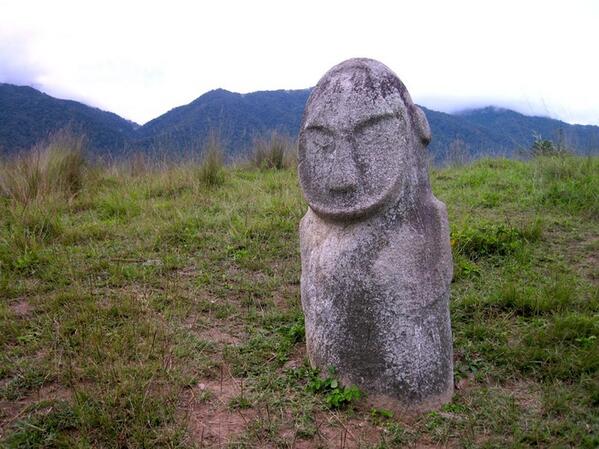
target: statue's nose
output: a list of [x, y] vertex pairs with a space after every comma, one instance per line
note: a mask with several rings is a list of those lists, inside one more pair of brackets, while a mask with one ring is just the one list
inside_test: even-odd
[[338, 142], [335, 148], [335, 156], [333, 168], [329, 182], [329, 189], [334, 192], [345, 193], [355, 191], [358, 185], [358, 171], [353, 156], [353, 149], [351, 141], [347, 137]]

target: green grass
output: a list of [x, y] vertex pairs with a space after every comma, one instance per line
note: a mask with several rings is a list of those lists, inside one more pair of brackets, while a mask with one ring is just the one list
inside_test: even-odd
[[467, 448], [596, 448], [599, 444], [599, 294], [597, 263], [599, 224], [599, 159], [562, 157], [528, 161], [482, 160], [468, 166], [432, 171], [433, 192], [448, 205], [455, 265], [451, 304], [457, 390], [453, 401], [435, 413], [394, 415], [383, 409], [372, 409], [347, 386], [341, 386], [329, 373], [321, 382], [306, 362], [299, 290], [298, 224], [306, 209], [294, 171], [244, 168], [206, 168], [193, 164], [138, 169], [86, 168], [76, 192], [23, 202], [10, 195], [0, 196], [0, 448], [60, 448], [329, 447], [392, 448], [442, 445]]

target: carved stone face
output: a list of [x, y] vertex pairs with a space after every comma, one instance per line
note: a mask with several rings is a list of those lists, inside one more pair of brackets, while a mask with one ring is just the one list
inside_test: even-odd
[[[406, 156], [414, 142], [410, 113], [402, 96], [403, 85], [391, 71], [381, 64], [370, 60], [350, 60], [334, 68], [324, 76], [315, 89], [306, 108], [300, 133], [298, 170], [302, 187], [309, 205], [317, 214], [333, 219], [355, 218], [369, 215], [397, 195], [406, 168]], [[364, 67], [359, 64], [347, 64], [352, 61], [361, 62], [374, 67]]]

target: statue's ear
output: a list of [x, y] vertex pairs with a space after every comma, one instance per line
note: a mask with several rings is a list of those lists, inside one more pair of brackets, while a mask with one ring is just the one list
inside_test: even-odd
[[429, 144], [431, 140], [431, 130], [427, 119], [424, 112], [419, 106], [413, 105], [413, 110], [414, 126], [416, 127], [416, 131], [421, 141], [425, 146]]

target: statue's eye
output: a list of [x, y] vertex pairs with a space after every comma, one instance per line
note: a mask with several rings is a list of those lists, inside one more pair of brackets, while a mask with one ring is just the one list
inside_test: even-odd
[[328, 151], [332, 149], [333, 145], [333, 139], [331, 136], [324, 134], [317, 136], [314, 140], [315, 145], [319, 148], [324, 151]]
[[334, 148], [334, 139], [331, 131], [323, 127], [317, 126], [311, 126], [307, 131], [307, 140], [309, 143], [309, 147], [311, 147], [315, 157], [319, 154], [328, 154], [332, 152]]
[[393, 114], [383, 113], [385, 114], [375, 115], [364, 120], [363, 120], [354, 127], [354, 134], [359, 134], [363, 133], [368, 132], [372, 129], [378, 130], [384, 128], [385, 124], [394, 118]]

